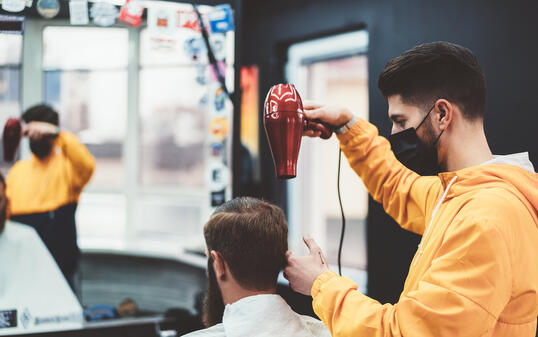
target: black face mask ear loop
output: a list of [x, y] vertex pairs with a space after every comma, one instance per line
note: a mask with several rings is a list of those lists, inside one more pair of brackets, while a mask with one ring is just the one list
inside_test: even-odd
[[444, 131], [443, 129], [437, 137], [435, 141], [433, 142], [432, 146], [435, 147], [436, 151], [437, 149], [437, 145], [438, 141], [443, 133], [444, 133], [445, 129]]
[[[432, 144], [436, 149], [437, 151], [437, 145], [438, 141], [445, 130], [442, 130], [438, 136], [437, 137], [433, 144]], [[441, 109], [441, 114], [440, 118], [439, 122], [440, 121], [446, 116], [446, 112], [445, 111]], [[434, 107], [432, 109], [436, 106], [434, 104]]]
[[[435, 107], [435, 102], [434, 105], [432, 107], [421, 122], [415, 130], [416, 132], [420, 128], [428, 117], [431, 112]], [[444, 133], [444, 130], [442, 130], [441, 133], [440, 133], [432, 144], [432, 147], [435, 147], [436, 151], [437, 149], [437, 145], [438, 141], [443, 133]], [[443, 118], [444, 117], [446, 113], [443, 112], [443, 115], [440, 117]]]
[[420, 124], [419, 124], [415, 130], [415, 131], [419, 131], [418, 130], [423, 124], [428, 117], [431, 112], [435, 107], [435, 102], [434, 104], [423, 119]]

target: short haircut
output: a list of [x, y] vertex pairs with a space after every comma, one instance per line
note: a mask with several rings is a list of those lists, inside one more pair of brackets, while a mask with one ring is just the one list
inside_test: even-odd
[[220, 254], [226, 262], [233, 276], [241, 286], [251, 290], [264, 290], [275, 287], [280, 270], [285, 266], [285, 255], [288, 248], [287, 239], [288, 228], [284, 213], [279, 207], [258, 199], [247, 197], [240, 197], [227, 202], [219, 206], [204, 227], [204, 234], [208, 251], [214, 250]]
[[388, 62], [378, 79], [378, 86], [382, 94], [386, 97], [400, 94], [404, 103], [425, 107], [433, 105], [436, 99], [444, 98], [458, 106], [467, 120], [474, 120], [484, 117], [486, 93], [485, 77], [477, 58], [470, 50], [461, 46], [446, 42], [435, 42], [418, 45]]
[[57, 112], [53, 108], [49, 106], [44, 104], [36, 105], [28, 109], [23, 113], [22, 118], [26, 124], [27, 123], [34, 121], [46, 122], [54, 125], [59, 126], [59, 116]]

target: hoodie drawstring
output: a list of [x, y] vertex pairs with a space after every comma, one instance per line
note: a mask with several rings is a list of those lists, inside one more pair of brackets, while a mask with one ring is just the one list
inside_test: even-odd
[[457, 178], [457, 176], [454, 176], [449, 183], [446, 188], [442, 196], [438, 202], [432, 214], [432, 216], [426, 231], [422, 237], [421, 241], [419, 245], [419, 251], [417, 257], [412, 265], [416, 265], [416, 264], [422, 253], [422, 250], [424, 242], [430, 230], [432, 224], [434, 220], [436, 214], [440, 206], [446, 197], [447, 194], [451, 186], [455, 181]]

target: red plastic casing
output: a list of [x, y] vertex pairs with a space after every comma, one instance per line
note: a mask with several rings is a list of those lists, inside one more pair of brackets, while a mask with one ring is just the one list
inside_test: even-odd
[[283, 179], [295, 178], [297, 171], [297, 163], [301, 142], [305, 118], [303, 112], [303, 107], [301, 98], [293, 84], [279, 84], [272, 87], [269, 91], [264, 104], [264, 126], [269, 143], [273, 158], [277, 177]]

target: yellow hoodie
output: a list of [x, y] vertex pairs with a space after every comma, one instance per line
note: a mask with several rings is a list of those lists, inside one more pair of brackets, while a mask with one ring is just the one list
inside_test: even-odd
[[422, 177], [402, 165], [395, 157], [387, 140], [379, 136], [376, 127], [360, 119], [347, 133], [339, 136], [341, 147], [352, 167], [363, 180], [369, 192], [403, 228], [422, 235], [422, 240], [413, 259], [400, 300], [395, 304], [382, 304], [356, 291], [358, 286], [347, 278], [330, 271], [319, 276], [312, 287], [313, 309], [335, 336], [467, 337], [486, 336], [535, 337], [538, 308], [538, 174], [513, 165], [488, 164], [466, 168], [459, 171], [442, 173], [437, 177]]
[[52, 154], [45, 160], [38, 159], [33, 153], [28, 160], [19, 160], [9, 171], [6, 184], [6, 194], [9, 200], [10, 215], [16, 215], [49, 212], [71, 203], [76, 203], [84, 187], [92, 176], [95, 166], [95, 160], [85, 146], [79, 142], [74, 134], [62, 130], [55, 141]]

